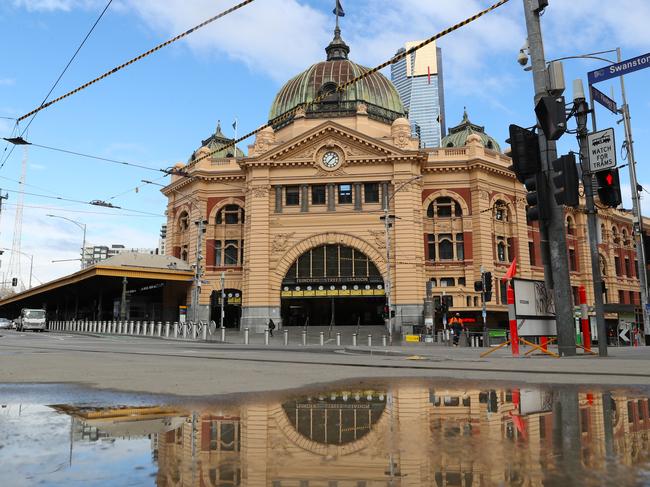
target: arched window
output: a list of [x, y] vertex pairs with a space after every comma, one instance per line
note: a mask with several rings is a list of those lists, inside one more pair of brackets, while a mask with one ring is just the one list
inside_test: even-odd
[[506, 262], [507, 260], [507, 247], [506, 242], [502, 239], [504, 238], [499, 238], [497, 242], [497, 260], [500, 262]]
[[602, 277], [606, 277], [607, 275], [607, 266], [606, 261], [603, 255], [601, 254], [599, 254], [599, 258], [601, 274]]
[[235, 224], [243, 224], [245, 220], [245, 213], [243, 208], [236, 204], [230, 204], [225, 206], [219, 210], [216, 216], [216, 224], [219, 225], [224, 224], [228, 225]]
[[618, 244], [620, 241], [618, 233], [618, 230], [616, 226], [613, 226], [612, 229], [612, 239], [614, 243]]
[[623, 227], [622, 234], [622, 244], [626, 246], [630, 245], [629, 244], [629, 239], [627, 230], [624, 228]]
[[188, 262], [188, 253], [187, 246], [184, 246], [182, 250], [181, 251], [181, 255], [180, 257], [182, 261]]
[[462, 217], [462, 210], [461, 205], [450, 197], [439, 197], [430, 204], [427, 210], [427, 218], [443, 218]]
[[567, 233], [570, 235], [575, 236], [575, 223], [572, 217], [568, 216], [566, 220]]
[[510, 218], [509, 214], [509, 210], [508, 206], [506, 202], [502, 200], [496, 200], [494, 207], [494, 216], [495, 220], [499, 221], [508, 222]]
[[182, 232], [186, 231], [189, 227], [189, 216], [187, 212], [188, 211], [184, 211], [180, 214], [179, 219], [179, 230]]
[[333, 82], [328, 82], [322, 85], [318, 93], [319, 97], [321, 96], [325, 97], [321, 99], [320, 103], [338, 103], [340, 98], [340, 92], [337, 91], [337, 84]]

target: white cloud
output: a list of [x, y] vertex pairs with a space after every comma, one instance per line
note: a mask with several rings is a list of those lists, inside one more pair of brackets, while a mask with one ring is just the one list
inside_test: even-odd
[[70, 11], [76, 8], [88, 8], [97, 4], [97, 0], [14, 0], [14, 6], [24, 8], [30, 11], [55, 11], [59, 10], [66, 11]]
[[13, 86], [15, 83], [15, 79], [11, 78], [0, 78], [0, 86]]

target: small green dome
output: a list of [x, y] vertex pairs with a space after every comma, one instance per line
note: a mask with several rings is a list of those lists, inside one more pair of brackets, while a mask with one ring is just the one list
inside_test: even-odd
[[[227, 138], [223, 133], [221, 129], [221, 125], [219, 120], [214, 134], [202, 141], [201, 148], [205, 147], [211, 151], [218, 151], [211, 155], [211, 159], [219, 159], [232, 158], [234, 153], [233, 150], [233, 146], [221, 149], [223, 147], [232, 143], [234, 139]], [[242, 158], [246, 156], [239, 148], [235, 146], [236, 150], [237, 158]], [[190, 158], [188, 162], [191, 163], [196, 159], [196, 153], [199, 151], [195, 151]]]
[[273, 122], [277, 118], [299, 106], [312, 101], [321, 94], [332, 93], [319, 103], [306, 108], [306, 116], [310, 118], [346, 116], [356, 113], [358, 105], [362, 103], [366, 105], [369, 117], [392, 123], [396, 119], [406, 115], [399, 95], [393, 83], [380, 73], [376, 72], [347, 88], [341, 94], [333, 92], [336, 87], [370, 70], [353, 62], [348, 59], [349, 48], [341, 38], [339, 29], [337, 28], [334, 39], [326, 49], [328, 55], [327, 60], [313, 65], [287, 82], [277, 94], [270, 111], [269, 119], [275, 127], [282, 126], [294, 118]]
[[449, 129], [449, 134], [441, 140], [441, 147], [463, 147], [467, 145], [467, 139], [471, 134], [475, 134], [479, 136], [482, 144], [485, 148], [499, 152], [501, 152], [500, 146], [494, 138], [485, 133], [485, 128], [474, 124], [470, 121], [466, 110], [465, 109], [461, 123], [457, 126]]

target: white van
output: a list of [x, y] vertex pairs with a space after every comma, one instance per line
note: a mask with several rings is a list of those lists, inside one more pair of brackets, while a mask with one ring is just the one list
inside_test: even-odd
[[37, 331], [44, 331], [46, 327], [45, 309], [29, 309], [23, 308], [20, 315], [16, 321], [16, 326], [18, 331], [32, 330]]

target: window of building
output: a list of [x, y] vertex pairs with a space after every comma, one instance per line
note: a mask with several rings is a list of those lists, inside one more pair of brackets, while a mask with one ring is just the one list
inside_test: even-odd
[[612, 228], [612, 239], [615, 244], [618, 244], [620, 241], [617, 228], [618, 227], [614, 226]]
[[224, 248], [224, 264], [227, 266], [233, 266], [238, 264], [239, 250], [238, 240], [226, 240]]
[[224, 223], [229, 225], [234, 224], [244, 224], [244, 209], [238, 205], [234, 204], [230, 204], [225, 206], [217, 212], [216, 219], [216, 224], [219, 225]]
[[603, 277], [607, 276], [607, 266], [605, 258], [601, 255], [599, 255], [600, 266], [601, 270], [601, 276]]
[[315, 185], [311, 187], [311, 201], [312, 205], [326, 205], [326, 185]]
[[465, 277], [461, 277], [459, 278], [458, 279], [458, 286], [464, 286], [466, 285], [466, 281]]
[[473, 296], [473, 303], [475, 307], [479, 305], [479, 299], [476, 295], [474, 298]]
[[353, 200], [352, 195], [352, 184], [340, 184], [338, 187], [338, 204], [351, 204]]
[[472, 299], [472, 297], [471, 296], [467, 296], [466, 299], [466, 305], [467, 307], [471, 307]]
[[534, 242], [529, 241], [528, 244], [529, 255], [530, 263], [533, 266], [537, 265], [535, 247]]
[[615, 268], [615, 272], [617, 277], [620, 277], [621, 275], [622, 270], [621, 269], [620, 260], [619, 256], [615, 256], [614, 260]]
[[189, 227], [189, 216], [187, 212], [183, 211], [179, 217], [179, 229], [181, 232], [186, 231]]
[[619, 304], [625, 304], [625, 291], [621, 290], [619, 290], [618, 293]]
[[500, 262], [506, 262], [508, 258], [507, 246], [506, 241], [504, 237], [497, 237], [497, 242], [496, 246], [497, 254], [497, 260]]
[[439, 197], [430, 204], [427, 210], [427, 218], [451, 218], [452, 216], [457, 217], [462, 217], [462, 209], [459, 203], [449, 197]]
[[447, 233], [442, 234], [429, 234], [427, 238], [428, 256], [430, 260], [435, 261], [451, 260], [458, 261], [464, 260], [464, 239], [462, 233], [453, 234]]
[[432, 287], [437, 287], [437, 279], [435, 278], [431, 278], [430, 280]]
[[631, 277], [639, 278], [638, 277], [638, 261], [635, 257], [634, 263], [634, 267], [633, 265]]
[[189, 257], [188, 246], [184, 244], [181, 250], [181, 260], [187, 262], [189, 261]]
[[575, 236], [575, 225], [574, 221], [571, 217], [567, 217], [566, 221], [567, 233], [568, 235]]
[[364, 203], [379, 203], [380, 199], [379, 188], [379, 183], [365, 183], [364, 186]]
[[497, 221], [509, 222], [509, 210], [506, 202], [502, 200], [496, 200], [494, 207], [494, 216]]
[[628, 246], [629, 245], [629, 241], [627, 229], [626, 231], [625, 227], [622, 231], [622, 243], [624, 246]]
[[507, 282], [503, 280], [499, 280], [500, 304], [507, 304]]
[[632, 273], [630, 265], [630, 261], [629, 257], [626, 256], [624, 260], [625, 271], [625, 275], [628, 277], [632, 277]]
[[577, 267], [576, 251], [572, 248], [571, 247], [568, 251], [569, 269], [571, 272], [575, 272], [578, 270]]
[[214, 252], [215, 260], [214, 265], [218, 267], [221, 267], [223, 262], [222, 257], [222, 241], [218, 240], [214, 242]]
[[573, 305], [577, 307], [580, 303], [579, 288], [576, 286], [572, 286]]
[[299, 186], [287, 186], [285, 189], [285, 202], [286, 206], [296, 206], [300, 204], [300, 190]]
[[446, 278], [440, 278], [440, 287], [451, 287], [455, 286], [455, 279], [453, 278], [448, 277]]

